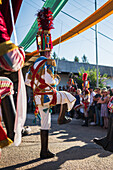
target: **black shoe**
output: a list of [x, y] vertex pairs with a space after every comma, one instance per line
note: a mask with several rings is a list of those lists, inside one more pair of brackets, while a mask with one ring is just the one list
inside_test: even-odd
[[84, 123], [84, 124], [81, 125], [84, 126], [88, 127], [88, 124]]
[[107, 137], [101, 139], [95, 138], [92, 140], [97, 144], [101, 146], [105, 149], [108, 143]]
[[72, 119], [69, 117], [64, 116], [66, 117], [62, 120], [58, 120], [58, 123], [59, 125], [64, 124], [71, 122]]
[[48, 156], [51, 157], [51, 158], [56, 156], [57, 155], [53, 153], [48, 150]]
[[41, 153], [43, 152], [40, 153], [40, 158], [43, 159], [52, 158], [56, 156], [56, 155], [51, 152], [49, 150], [46, 152]]
[[88, 127], [88, 117], [85, 117], [85, 123], [81, 125], [84, 126]]
[[94, 138], [93, 141], [97, 144], [101, 146], [102, 146], [101, 140], [97, 138]]

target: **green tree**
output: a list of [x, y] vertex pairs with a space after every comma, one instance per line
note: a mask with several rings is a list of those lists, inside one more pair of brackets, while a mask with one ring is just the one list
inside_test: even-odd
[[[97, 70], [94, 66], [93, 69], [89, 69], [88, 67], [88, 70], [85, 70], [83, 67], [81, 68], [80, 69], [78, 77], [73, 75], [74, 80], [75, 80], [78, 85], [79, 88], [82, 88], [82, 83], [83, 83], [82, 79], [83, 73], [87, 73], [88, 75], [88, 79], [90, 83], [90, 86], [93, 86], [95, 89], [97, 81], [97, 75], [96, 77], [97, 71]], [[106, 79], [108, 79], [107, 74], [102, 75], [104, 76], [100, 75], [100, 70], [98, 76], [99, 83], [99, 87], [102, 88], [106, 86]]]
[[61, 60], [65, 60], [66, 61], [65, 57], [62, 57]]
[[54, 59], [59, 59], [56, 53], [54, 51], [52, 57]]
[[86, 56], [85, 57], [85, 53], [82, 58], [82, 62], [84, 63], [88, 63], [88, 60]]
[[76, 56], [75, 55], [74, 60], [75, 62], [79, 62], [79, 58]]

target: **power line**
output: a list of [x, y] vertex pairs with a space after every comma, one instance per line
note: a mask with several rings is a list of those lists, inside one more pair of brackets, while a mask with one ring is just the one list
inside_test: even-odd
[[19, 26], [18, 26], [17, 30], [18, 29], [29, 26], [30, 25], [32, 24], [25, 24], [27, 25]]
[[[31, 4], [25, 1], [24, 0], [25, 3], [31, 6], [36, 9], [38, 8], [35, 7]], [[33, 1], [32, 2], [35, 4]]]
[[[84, 8], [85, 8], [85, 11], [87, 9], [92, 12], [91, 7], [90, 9], [83, 5], [77, 1], [73, 0], [75, 2]], [[79, 9], [85, 13], [87, 12], [84, 12], [84, 9], [83, 11], [80, 7]], [[77, 8], [79, 8], [75, 6], [75, 5], [71, 5], [73, 6]], [[71, 4], [71, 3], [70, 2], [70, 4]]]
[[[63, 11], [61, 11], [62, 13], [75, 20], [80, 23], [81, 21], [74, 17]], [[113, 39], [100, 32], [98, 32], [98, 33], [106, 38], [107, 38], [112, 41], [113, 41]], [[107, 52], [113, 55], [113, 53], [112, 53], [105, 49], [101, 47], [103, 49]], [[28, 4], [34, 8], [36, 8], [27, 2], [26, 3]], [[94, 43], [90, 41], [92, 40], [90, 40], [84, 37], [86, 39], [91, 42], [91, 43]], [[92, 29], [94, 31], [96, 30], [92, 28], [89, 29]], [[37, 3], [35, 3], [32, 1], [35, 5]], [[46, 2], [44, 0], [41, 1]], [[24, 0], [24, 2], [25, 2], [25, 1]], [[66, 23], [66, 25], [67, 25], [67, 24]]]
[[[103, 50], [111, 55], [113, 55], [113, 53], [104, 48], [100, 45], [99, 46], [102, 50], [103, 48]], [[86, 37], [82, 35], [82, 37], [91, 43], [94, 44], [93, 40], [92, 42], [91, 39], [87, 38]], [[62, 23], [66, 26], [64, 27], [66, 27], [69, 28], [71, 26], [67, 24]], [[58, 22], [60, 21], [56, 19], [57, 23]], [[64, 43], [69, 43], [67, 41]], [[61, 18], [60, 20], [62, 21]], [[82, 41], [83, 43], [83, 40]], [[68, 26], [68, 27], [67, 27], [67, 26]]]
[[38, 9], [29, 3], [25, 1], [24, 0], [25, 3], [31, 6], [36, 9]]
[[[94, 4], [96, 3], [89, 0], [86, 0], [89, 2], [93, 4]], [[101, 6], [98, 1], [97, 5]], [[107, 0], [106, 1], [107, 3]]]
[[[113, 53], [104, 48], [100, 45], [99, 46], [102, 50], [103, 48], [103, 50], [111, 55], [113, 55]], [[86, 37], [82, 35], [82, 37], [91, 43], [94, 44], [94, 43], [91, 39], [87, 38]], [[66, 25], [64, 24], [66, 28], [68, 26], [69, 29], [70, 25], [66, 24]], [[56, 19], [57, 23], [58, 22], [60, 21]], [[68, 43], [66, 40], [65, 43]], [[61, 18], [60, 20], [62, 21]], [[82, 41], [83, 43], [83, 40]], [[78, 42], [78, 41], [77, 40], [77, 42]], [[82, 47], [82, 46], [81, 45], [81, 47]]]
[[[93, 11], [83, 5], [75, 0], [73, 0], [74, 2], [78, 3], [79, 5], [82, 6], [83, 8], [88, 9], [89, 11]], [[74, 5], [70, 3], [70, 5], [71, 5], [76, 8], [79, 9], [84, 12], [85, 14], [89, 14], [80, 8], [79, 8]], [[113, 29], [107, 25], [102, 23], [103, 25], [105, 25], [111, 29]], [[113, 25], [113, 23], [111, 23], [111, 22], [107, 21], [106, 22], [110, 23], [111, 25]], [[92, 2], [94, 5], [95, 3]], [[91, 2], [91, 1], [90, 2]]]
[[89, 2], [94, 4], [96, 3], [89, 0], [86, 0]]
[[[75, 20], [80, 23], [81, 21], [76, 18], [61, 10], [62, 13], [64, 13], [66, 15], [71, 18]], [[107, 36], [108, 36], [100, 32], [100, 31], [98, 31], [99, 34], [110, 40], [113, 41], [113, 39]], [[74, 0], [77, 3], [85, 8], [85, 9], [86, 7], [83, 5], [80, 4], [79, 2], [77, 2]], [[92, 28], [90, 28], [92, 30], [95, 31], [95, 29]], [[45, 2], [45, 0], [42, 0], [43, 2]], [[74, 5], [72, 5], [73, 7]], [[89, 10], [89, 8], [87, 8]], [[76, 7], [76, 8], [78, 8]], [[91, 2], [91, 1], [90, 1]], [[68, 2], [69, 3], [69, 2]], [[70, 3], [71, 4], [71, 3]], [[91, 11], [91, 10], [90, 10]]]
[[40, 7], [39, 5], [32, 0], [29, 1], [31, 1], [36, 5]]
[[[61, 11], [62, 13], [75, 20], [80, 23], [81, 21], [72, 16], [67, 13], [63, 11]], [[98, 31], [99, 34], [112, 41], [113, 41], [113, 39], [102, 33]], [[90, 29], [94, 31], [96, 30], [92, 28], [91, 28]]]

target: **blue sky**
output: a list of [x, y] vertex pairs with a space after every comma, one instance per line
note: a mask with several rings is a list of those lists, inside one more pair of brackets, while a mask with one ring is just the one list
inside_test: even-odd
[[[95, 43], [95, 32], [90, 29], [88, 29], [88, 30], [63, 43], [59, 44], [61, 45], [57, 45], [53, 48], [53, 52], [55, 51], [59, 58], [65, 57], [66, 59], [70, 61], [74, 61], [74, 56], [78, 56], [80, 60], [81, 63], [81, 59], [84, 54], [86, 55], [88, 60], [90, 64], [96, 64]], [[17, 21], [16, 25], [16, 29], [18, 44], [20, 44], [26, 35], [35, 20], [37, 11], [40, 10], [44, 3], [42, 0], [23, 0], [23, 1]], [[69, 0], [62, 10], [63, 11], [74, 17], [79, 20], [82, 21], [95, 11], [95, 0]], [[99, 65], [102, 65], [113, 66], [113, 41], [110, 40], [98, 34], [98, 61]], [[54, 25], [55, 29], [51, 30], [52, 38], [53, 40], [65, 33], [77, 25], [78, 25], [78, 22], [60, 12], [54, 20]], [[104, 34], [113, 39], [113, 15], [112, 15], [107, 18], [98, 24], [98, 31]], [[98, 8], [104, 4], [108, 0], [97, 0], [97, 8]], [[36, 43], [34, 43], [27, 51], [31, 52], [35, 50], [36, 50]], [[11, 38], [14, 43], [14, 39], [13, 34]]]

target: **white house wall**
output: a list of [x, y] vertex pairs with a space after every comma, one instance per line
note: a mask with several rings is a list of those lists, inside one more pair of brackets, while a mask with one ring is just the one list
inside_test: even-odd
[[65, 88], [69, 79], [69, 74], [62, 74], [64, 73], [61, 74], [57, 73], [61, 78], [61, 80], [58, 86], [57, 85], [57, 89], [58, 91], [60, 85], [62, 87], [65, 86]]
[[106, 80], [106, 85], [111, 87], [112, 89], [113, 87], [113, 77]]

